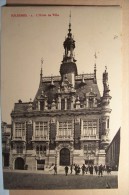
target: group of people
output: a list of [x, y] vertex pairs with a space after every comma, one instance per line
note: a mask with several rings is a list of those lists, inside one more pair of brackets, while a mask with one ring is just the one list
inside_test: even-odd
[[[103, 176], [103, 172], [107, 172], [107, 174], [111, 174], [111, 170], [112, 170], [110, 166], [106, 166], [105, 164], [104, 167], [101, 163], [101, 165], [88, 165], [84, 164], [81, 166], [80, 166], [76, 164], [71, 164], [69, 168], [69, 166], [65, 166], [64, 169], [66, 177], [69, 174], [73, 174], [74, 171], [75, 175], [77, 175], [82, 174], [82, 175], [90, 173], [88, 174], [93, 175], [94, 173], [99, 176]], [[51, 170], [54, 170], [54, 175], [58, 174], [57, 173], [57, 166], [58, 165], [54, 164], [51, 166]]]

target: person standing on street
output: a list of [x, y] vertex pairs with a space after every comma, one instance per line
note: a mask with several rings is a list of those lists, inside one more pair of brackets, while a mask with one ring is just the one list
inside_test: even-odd
[[71, 163], [70, 170], [71, 171], [70, 174], [72, 174], [73, 170], [73, 165]]
[[57, 165], [55, 163], [54, 170], [54, 175], [57, 175]]
[[67, 176], [69, 168], [67, 167], [69, 166], [65, 166], [65, 175]]
[[84, 175], [85, 171], [85, 165], [83, 164], [82, 168], [81, 166], [82, 171], [82, 175]]
[[99, 167], [99, 176], [101, 176], [102, 178], [103, 174], [103, 168], [102, 163]]

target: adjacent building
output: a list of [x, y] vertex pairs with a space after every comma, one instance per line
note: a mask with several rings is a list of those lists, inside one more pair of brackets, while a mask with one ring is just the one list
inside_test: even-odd
[[119, 166], [119, 162], [120, 146], [120, 129], [119, 129], [113, 139], [109, 146], [107, 147], [106, 152], [106, 164], [111, 167], [113, 168], [111, 169], [118, 171]]
[[[97, 82], [96, 71], [96, 65], [94, 65], [94, 69], [92, 74], [84, 73], [86, 74], [78, 74], [78, 69], [77, 62], [74, 55], [75, 45], [75, 41], [72, 35], [71, 22], [69, 22], [68, 34], [63, 44], [64, 50], [63, 58], [59, 69], [60, 75], [58, 76], [44, 77], [42, 67], [41, 69], [39, 86], [37, 92], [33, 101], [25, 102], [19, 101], [15, 103], [14, 108], [11, 114], [12, 126], [11, 142], [10, 161], [10, 169], [19, 169], [42, 170], [49, 166], [53, 163], [62, 166], [69, 165], [74, 163], [82, 165], [83, 164], [105, 164], [105, 150], [109, 144], [109, 139], [108, 137], [110, 129], [109, 125], [110, 123], [110, 115], [111, 111], [110, 104], [111, 97], [109, 92], [110, 92], [108, 81], [108, 73], [106, 67], [102, 76], [103, 90], [103, 95], [101, 96]], [[44, 64], [42, 60], [40, 64]]]
[[10, 147], [11, 135], [11, 125], [6, 123], [7, 122], [2, 122], [1, 126], [2, 134], [2, 157], [3, 163], [2, 161], [3, 165], [3, 168], [9, 168], [10, 151]]

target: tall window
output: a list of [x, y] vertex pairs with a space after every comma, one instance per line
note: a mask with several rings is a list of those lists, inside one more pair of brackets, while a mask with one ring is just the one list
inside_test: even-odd
[[23, 146], [21, 145], [17, 145], [17, 149], [16, 147], [17, 151], [17, 153], [20, 154], [24, 153], [23, 152]]
[[64, 122], [59, 122], [59, 132], [58, 133], [59, 137], [70, 137], [72, 134], [72, 121], [62, 121]]
[[65, 110], [65, 99], [61, 99], [61, 110]]
[[84, 152], [86, 153], [90, 153], [96, 150], [96, 146], [95, 143], [91, 144], [91, 143], [84, 145]]
[[48, 135], [48, 122], [35, 122], [35, 135], [38, 137], [47, 137]]
[[23, 136], [25, 136], [25, 123], [24, 122], [20, 123], [22, 122], [16, 122], [15, 125], [15, 137], [18, 137], [16, 138], [20, 137], [21, 138]]
[[40, 101], [40, 110], [44, 110], [44, 101], [42, 101], [44, 100]]
[[107, 119], [107, 128], [109, 128], [109, 119]]
[[83, 121], [83, 132], [84, 136], [95, 136], [97, 131], [97, 120], [90, 120], [88, 121]]
[[71, 109], [71, 99], [69, 97], [67, 100], [67, 108], [68, 110]]
[[42, 154], [46, 154], [46, 146], [40, 145], [39, 144], [36, 148], [36, 154], [39, 154], [37, 155]]

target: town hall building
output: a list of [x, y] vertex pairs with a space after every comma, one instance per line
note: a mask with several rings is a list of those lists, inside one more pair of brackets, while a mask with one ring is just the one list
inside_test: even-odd
[[[105, 164], [105, 151], [109, 143], [109, 134], [110, 112], [111, 114], [110, 103], [111, 97], [109, 92], [110, 92], [108, 81], [108, 73], [106, 67], [102, 75], [103, 89], [103, 95], [101, 96], [97, 82], [96, 71], [96, 64], [94, 67], [93, 73], [78, 74], [78, 69], [77, 62], [74, 56], [75, 42], [72, 33], [71, 26], [71, 22], [69, 22], [68, 34], [63, 44], [64, 50], [65, 52], [59, 69], [60, 75], [58, 76], [45, 77], [41, 68], [39, 85], [34, 100], [29, 102], [23, 102], [20, 100], [14, 105], [14, 109], [11, 113], [12, 124], [10, 156], [9, 163], [11, 169], [43, 170], [49, 167], [53, 164], [57, 164], [57, 166], [62, 166], [74, 164], [92, 164], [94, 165]], [[44, 64], [42, 60], [40, 64]]]

